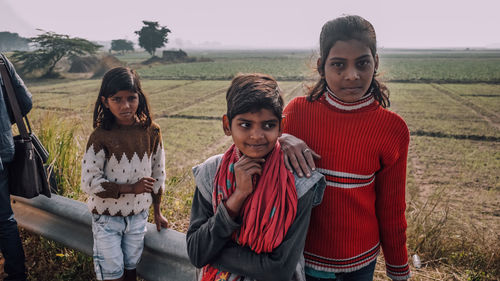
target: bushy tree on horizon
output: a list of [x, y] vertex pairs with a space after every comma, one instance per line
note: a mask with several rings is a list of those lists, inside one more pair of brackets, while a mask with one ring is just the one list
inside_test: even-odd
[[21, 72], [28, 73], [38, 70], [44, 70], [42, 77], [56, 77], [60, 76], [54, 71], [57, 63], [63, 58], [66, 57], [88, 55], [95, 54], [102, 46], [94, 43], [82, 38], [75, 37], [73, 38], [63, 34], [59, 34], [52, 32], [47, 32], [28, 39], [36, 49], [33, 51], [15, 51], [12, 56], [13, 60], [22, 64]]
[[122, 54], [127, 51], [134, 51], [133, 42], [128, 40], [122, 39], [111, 40], [111, 46], [110, 51], [114, 51], [121, 52]]
[[144, 26], [139, 30], [134, 32], [139, 36], [139, 46], [145, 49], [149, 53], [154, 56], [156, 49], [165, 46], [166, 43], [168, 43], [168, 34], [172, 31], [165, 26], [159, 26], [159, 22], [147, 21], [143, 21]]

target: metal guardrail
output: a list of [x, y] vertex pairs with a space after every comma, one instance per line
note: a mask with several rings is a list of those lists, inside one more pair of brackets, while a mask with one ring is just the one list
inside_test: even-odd
[[[61, 243], [68, 247], [81, 251], [92, 256], [93, 240], [91, 226], [91, 216], [85, 204], [71, 199], [53, 194], [51, 199], [41, 196], [31, 199], [27, 199], [15, 196], [11, 196], [13, 210], [18, 224], [29, 231], [39, 234], [47, 238]], [[154, 225], [148, 222], [143, 255], [137, 269], [138, 274], [147, 281], [185, 280], [190, 281], [195, 279], [195, 268], [191, 264], [187, 255], [186, 247], [185, 234], [169, 229], [162, 229], [159, 233]]]

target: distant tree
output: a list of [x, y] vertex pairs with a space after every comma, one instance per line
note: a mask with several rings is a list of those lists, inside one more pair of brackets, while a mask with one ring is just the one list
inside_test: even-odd
[[59, 75], [54, 72], [55, 66], [62, 58], [67, 57], [87, 55], [95, 54], [98, 49], [102, 46], [81, 38], [72, 38], [67, 35], [59, 34], [51, 32], [45, 32], [45, 33], [29, 39], [36, 49], [37, 50], [31, 52], [25, 51], [15, 51], [12, 57], [14, 60], [23, 64], [21, 70], [26, 73], [38, 70], [45, 70], [44, 77], [56, 77]]
[[109, 50], [114, 51], [121, 52], [122, 54], [126, 51], [134, 51], [133, 44], [133, 43], [134, 42], [123, 39], [119, 39], [115, 40], [112, 40], [111, 43], [111, 49]]
[[149, 53], [154, 56], [156, 49], [164, 46], [168, 41], [167, 37], [171, 30], [164, 26], [160, 27], [158, 22], [148, 21], [143, 21], [144, 26], [140, 30], [135, 32], [139, 37], [139, 46], [145, 49]]
[[5, 31], [6, 32], [0, 32], [0, 51], [7, 52], [7, 51], [20, 50], [28, 50], [29, 46], [29, 40], [26, 38], [20, 37], [17, 33], [13, 33]]

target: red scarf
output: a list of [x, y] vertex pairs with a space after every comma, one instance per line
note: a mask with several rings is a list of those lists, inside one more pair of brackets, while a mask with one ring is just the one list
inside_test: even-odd
[[[234, 232], [232, 238], [243, 246], [248, 246], [257, 253], [270, 252], [281, 244], [289, 228], [295, 219], [297, 208], [297, 196], [293, 174], [285, 167], [282, 151], [278, 141], [274, 148], [268, 155], [262, 167], [262, 176], [255, 181], [253, 193], [247, 199], [241, 209], [242, 224], [239, 230]], [[212, 205], [215, 213], [218, 205], [232, 194], [236, 188], [235, 181], [234, 164], [239, 160], [240, 152], [233, 144], [225, 153], [214, 180], [214, 188], [212, 196]], [[228, 280], [230, 274], [207, 265], [203, 272], [203, 281]]]

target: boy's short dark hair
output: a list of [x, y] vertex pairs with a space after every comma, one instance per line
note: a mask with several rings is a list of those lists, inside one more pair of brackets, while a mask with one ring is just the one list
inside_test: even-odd
[[281, 91], [276, 80], [272, 77], [268, 75], [259, 73], [254, 73], [252, 74], [239, 74], [233, 78], [231, 85], [226, 93], [227, 109], [227, 115], [230, 125], [233, 118], [237, 115], [251, 112], [253, 113], [265, 109], [271, 110], [281, 123], [284, 102], [281, 95]]

